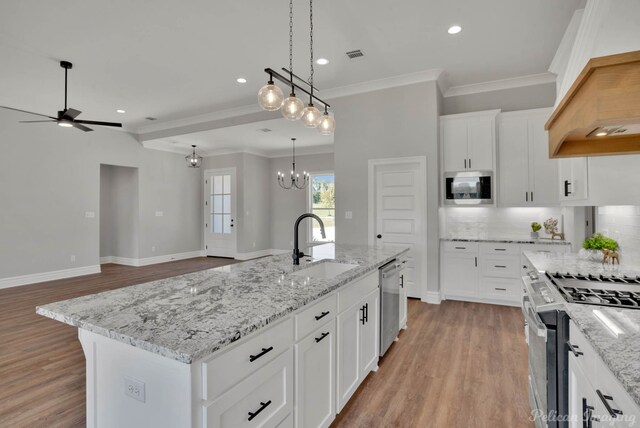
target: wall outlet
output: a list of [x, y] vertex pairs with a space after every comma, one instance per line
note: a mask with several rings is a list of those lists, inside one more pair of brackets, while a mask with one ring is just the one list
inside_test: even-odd
[[131, 378], [125, 376], [125, 395], [144, 403], [145, 401], [145, 383], [141, 381]]
[[95, 218], [95, 212], [93, 211], [89, 211], [85, 212], [85, 218]]
[[76, 257], [75, 255], [71, 255], [70, 257], [70, 261], [72, 262], [76, 262]]
[[345, 211], [345, 219], [352, 219], [353, 217], [353, 215], [352, 211]]
[[163, 211], [155, 211], [155, 216], [158, 217], [162, 217], [163, 215]]
[[152, 252], [155, 252], [156, 251], [156, 247], [154, 246], [152, 246], [151, 249]]

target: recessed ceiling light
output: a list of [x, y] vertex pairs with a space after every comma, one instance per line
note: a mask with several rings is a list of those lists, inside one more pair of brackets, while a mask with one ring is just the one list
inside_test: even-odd
[[126, 113], [126, 111], [122, 109], [117, 109], [116, 112], [122, 114]]
[[247, 82], [246, 78], [241, 77], [236, 79], [237, 82], [243, 84]]
[[325, 65], [329, 63], [329, 60], [325, 58], [320, 58], [315, 62], [319, 65]]
[[458, 34], [463, 29], [458, 25], [453, 25], [455, 26], [451, 26], [448, 30], [448, 33], [452, 35], [454, 34]]
[[595, 135], [598, 137], [606, 136], [609, 134], [606, 132], [599, 132]]

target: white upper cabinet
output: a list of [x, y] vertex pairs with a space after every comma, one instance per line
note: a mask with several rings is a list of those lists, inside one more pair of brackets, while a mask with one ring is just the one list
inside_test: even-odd
[[548, 140], [547, 133], [544, 129], [544, 124], [551, 113], [551, 109], [535, 109], [537, 110], [520, 111], [500, 114], [498, 118], [498, 161], [499, 195], [498, 201], [500, 206], [555, 206], [559, 203], [558, 184], [558, 162], [548, 158]]
[[450, 115], [440, 117], [440, 125], [444, 172], [471, 171], [494, 171], [495, 157], [495, 121], [499, 110], [488, 111]]
[[588, 165], [587, 158], [568, 158], [559, 160], [559, 184], [560, 198], [562, 202], [583, 201], [588, 198]]

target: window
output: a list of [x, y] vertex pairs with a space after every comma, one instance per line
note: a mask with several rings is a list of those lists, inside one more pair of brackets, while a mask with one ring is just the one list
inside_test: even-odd
[[311, 241], [330, 242], [335, 242], [335, 182], [333, 172], [327, 173], [316, 173], [310, 175], [309, 198], [309, 202], [310, 212], [319, 216], [322, 220], [325, 226], [326, 239], [322, 238], [319, 224], [315, 221], [310, 221], [310, 231]]
[[211, 229], [211, 233], [226, 234], [231, 234], [231, 175], [213, 175], [211, 182]]

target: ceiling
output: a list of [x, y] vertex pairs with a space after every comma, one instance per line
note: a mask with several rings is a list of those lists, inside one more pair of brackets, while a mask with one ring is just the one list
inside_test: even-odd
[[[279, 68], [288, 65], [288, 1], [282, 0], [204, 1], [67, 0], [60, 2], [33, 0], [0, 3], [0, 104], [52, 115], [63, 105], [63, 72], [57, 63], [62, 59], [74, 62], [69, 84], [69, 106], [84, 111], [80, 119], [122, 121], [127, 129], [135, 132], [143, 126], [256, 104], [256, 92], [266, 82], [265, 67]], [[573, 12], [583, 4], [585, 0], [407, 0], [400, 2], [377, 0], [322, 0], [314, 3], [315, 56], [329, 58], [329, 65], [316, 66], [316, 87], [330, 89], [436, 68], [444, 69], [449, 83], [456, 86], [546, 72]], [[302, 76], [308, 76], [308, 2], [295, 0], [295, 71]], [[238, 140], [217, 130], [214, 137], [222, 144], [231, 145]], [[349, 61], [344, 52], [360, 48], [366, 57]], [[457, 36], [447, 35], [447, 27], [457, 23], [464, 28]], [[249, 81], [242, 86], [235, 81], [242, 76]], [[126, 114], [115, 113], [117, 108], [126, 109]], [[157, 118], [157, 123], [146, 120], [149, 116]]]

